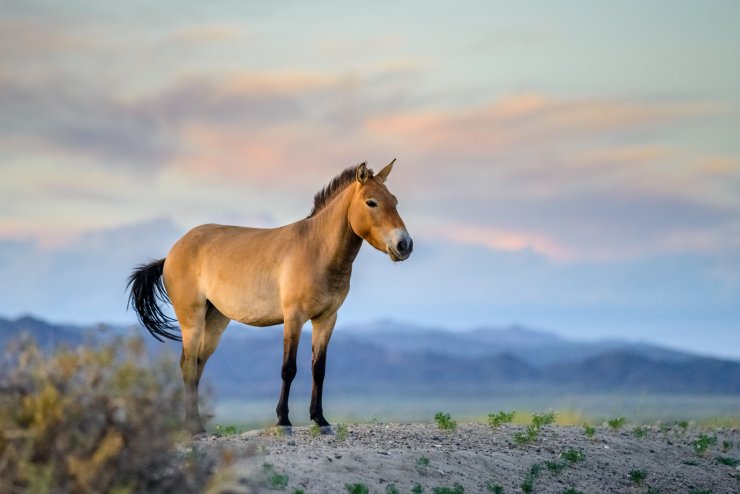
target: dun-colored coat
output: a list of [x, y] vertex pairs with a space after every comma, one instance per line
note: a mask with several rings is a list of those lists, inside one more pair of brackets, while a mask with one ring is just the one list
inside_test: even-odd
[[[406, 260], [412, 252], [413, 243], [396, 209], [397, 201], [384, 184], [393, 166], [394, 161], [375, 174], [363, 164], [347, 169], [315, 196], [313, 210], [306, 219], [278, 228], [264, 229], [208, 224], [193, 228], [173, 246], [166, 258], [136, 268], [129, 280], [130, 300], [141, 322], [155, 338], [182, 339], [181, 368], [186, 391], [186, 417], [192, 433], [204, 432], [198, 409], [198, 386], [205, 364], [216, 348], [229, 321], [233, 320], [254, 326], [284, 325], [284, 351], [282, 367], [282, 388], [277, 408], [278, 426], [290, 427], [288, 400], [291, 384], [296, 373], [296, 355], [302, 326], [310, 319], [312, 323], [312, 365], [313, 381], [310, 416], [326, 433], [331, 431], [322, 409], [322, 390], [325, 371], [326, 351], [337, 317], [337, 311], [348, 294], [353, 263], [364, 239], [395, 261]], [[180, 326], [181, 337], [177, 335], [175, 321], [165, 315], [158, 302], [171, 302]]]

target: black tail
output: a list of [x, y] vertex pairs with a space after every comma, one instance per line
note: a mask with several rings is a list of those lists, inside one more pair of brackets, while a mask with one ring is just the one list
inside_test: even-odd
[[127, 286], [130, 290], [128, 306], [134, 308], [140, 322], [158, 341], [164, 341], [162, 337], [174, 340], [181, 341], [181, 336], [172, 331], [180, 331], [175, 320], [164, 313], [158, 303], [171, 303], [162, 282], [162, 275], [165, 258], [151, 263], [137, 266], [129, 278]]

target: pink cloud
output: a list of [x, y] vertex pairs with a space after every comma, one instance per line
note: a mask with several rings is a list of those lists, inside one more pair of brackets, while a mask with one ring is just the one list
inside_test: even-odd
[[489, 156], [493, 153], [509, 151], [516, 146], [541, 146], [545, 144], [560, 144], [563, 139], [572, 140], [613, 132], [627, 132], [641, 126], [653, 126], [667, 122], [711, 114], [717, 111], [716, 105], [707, 104], [677, 103], [659, 103], [605, 100], [558, 100], [536, 94], [507, 96], [482, 107], [446, 112], [406, 112], [373, 117], [366, 120], [365, 128], [370, 134], [397, 142], [404, 142], [407, 147], [434, 153], [462, 156], [478, 155]]

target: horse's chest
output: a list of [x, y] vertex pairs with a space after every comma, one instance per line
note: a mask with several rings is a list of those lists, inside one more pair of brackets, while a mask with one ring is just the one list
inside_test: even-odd
[[325, 274], [322, 281], [324, 291], [331, 294], [346, 294], [349, 288], [350, 274], [346, 272], [329, 270]]
[[333, 272], [325, 272], [322, 276], [315, 278], [311, 284], [307, 287], [308, 291], [306, 299], [311, 301], [313, 308], [312, 312], [329, 312], [336, 311], [341, 305], [345, 299], [349, 290], [349, 275]]

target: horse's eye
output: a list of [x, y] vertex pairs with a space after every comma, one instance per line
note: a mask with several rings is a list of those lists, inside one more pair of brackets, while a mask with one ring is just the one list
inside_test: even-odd
[[374, 199], [368, 199], [366, 202], [367, 206], [372, 208], [377, 207], [378, 204], [377, 203]]

